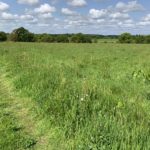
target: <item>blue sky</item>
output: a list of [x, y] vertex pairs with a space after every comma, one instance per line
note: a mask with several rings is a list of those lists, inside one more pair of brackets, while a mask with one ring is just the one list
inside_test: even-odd
[[133, 34], [150, 34], [150, 0], [140, 0], [10, 0], [0, 0], [0, 31], [10, 32], [14, 29], [22, 26], [28, 29], [32, 32], [37, 33], [41, 33], [45, 32], [50, 33], [78, 33], [78, 32], [94, 34], [119, 34], [125, 32], [129, 32]]

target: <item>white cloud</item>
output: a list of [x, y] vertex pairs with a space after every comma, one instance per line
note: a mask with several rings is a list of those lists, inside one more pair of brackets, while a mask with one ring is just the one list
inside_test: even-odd
[[18, 15], [14, 15], [10, 13], [3, 12], [1, 15], [2, 19], [7, 20], [13, 20], [18, 18]]
[[148, 14], [142, 19], [145, 21], [150, 21], [150, 14]]
[[137, 25], [144, 26], [150, 25], [150, 21], [142, 21], [138, 23], [137, 24]]
[[127, 19], [126, 21], [125, 19], [125, 23], [132, 24], [135, 22], [131, 19]]
[[38, 0], [17, 0], [18, 3], [22, 4], [26, 4], [33, 5], [38, 3], [40, 1]]
[[110, 14], [110, 17], [114, 19], [128, 19], [129, 17], [129, 15], [124, 13], [117, 12], [115, 13]]
[[144, 9], [144, 7], [136, 1], [131, 1], [127, 3], [127, 4], [123, 2], [118, 2], [116, 5], [116, 9], [122, 12], [128, 12], [139, 11], [143, 11]]
[[37, 18], [33, 18], [33, 20], [28, 20], [27, 24], [31, 25], [32, 23], [32, 25], [35, 24], [36, 25], [37, 24], [39, 20]]
[[52, 6], [48, 5], [50, 4], [44, 3], [46, 4], [42, 4], [39, 8], [36, 8], [35, 7], [34, 12], [39, 13], [51, 13], [56, 11], [56, 8]]
[[99, 24], [105, 23], [105, 19], [97, 19], [97, 23], [101, 23]]
[[1, 2], [0, 3], [0, 11], [4, 11], [8, 9], [9, 7], [9, 5], [5, 3]]
[[87, 3], [85, 0], [68, 0], [68, 4], [75, 7], [82, 7], [88, 4]]
[[106, 17], [108, 12], [106, 9], [96, 10], [98, 9], [90, 9], [89, 12], [90, 16], [95, 19]]
[[25, 20], [33, 20], [35, 18], [31, 15], [26, 14], [28, 15], [22, 15], [21, 14], [20, 19]]
[[145, 26], [150, 25], [150, 14], [147, 14], [146, 16], [142, 18], [142, 19], [138, 24], [138, 25], [143, 26]]
[[73, 15], [78, 14], [76, 12], [71, 10], [67, 8], [62, 8], [61, 10], [62, 14], [67, 15]]
[[44, 19], [54, 18], [53, 17], [51, 13], [44, 13], [46, 14], [41, 14], [40, 13], [39, 18]]

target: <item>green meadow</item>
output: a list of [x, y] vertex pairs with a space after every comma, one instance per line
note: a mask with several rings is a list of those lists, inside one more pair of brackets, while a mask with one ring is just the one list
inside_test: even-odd
[[34, 150], [150, 150], [150, 45], [142, 44], [129, 44], [105, 43], [85, 44], [31, 43], [15, 43], [8, 42], [4, 43], [0, 43], [0, 150], [25, 150], [23, 149]]

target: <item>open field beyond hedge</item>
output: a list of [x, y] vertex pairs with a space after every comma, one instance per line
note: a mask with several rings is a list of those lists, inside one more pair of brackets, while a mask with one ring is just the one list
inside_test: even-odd
[[105, 43], [89, 44], [64, 44], [32, 43], [0, 43], [0, 150], [20, 150], [24, 149], [47, 150], [125, 150], [146, 150], [150, 149], [150, 45]]

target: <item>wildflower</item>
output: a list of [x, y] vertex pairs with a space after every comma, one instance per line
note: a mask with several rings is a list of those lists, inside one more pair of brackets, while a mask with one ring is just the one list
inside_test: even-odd
[[84, 101], [84, 98], [81, 98], [81, 101]]

